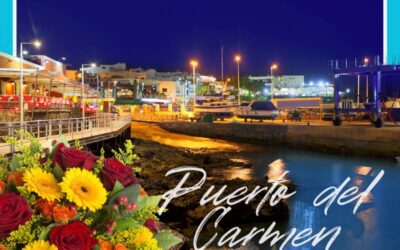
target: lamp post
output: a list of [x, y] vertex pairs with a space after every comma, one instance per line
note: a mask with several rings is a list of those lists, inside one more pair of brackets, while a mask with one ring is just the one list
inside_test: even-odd
[[[368, 73], [366, 76], [366, 97], [365, 102], [368, 103], [369, 99], [369, 88], [368, 90], [369, 86], [368, 87], [369, 83], [368, 80], [369, 82]], [[368, 66], [369, 62], [369, 58], [367, 57], [364, 58], [364, 63], [366, 67]]]
[[238, 105], [240, 105], [240, 78], [240, 65], [241, 57], [240, 55], [236, 55], [235, 58], [235, 60], [237, 64], [237, 70], [238, 80], [237, 84], [238, 84], [237, 88], [238, 94], [237, 92], [238, 98]]
[[273, 76], [274, 70], [275, 70], [279, 67], [278, 66], [277, 64], [273, 64], [270, 68], [271, 74], [271, 102], [273, 99], [273, 93], [274, 95], [273, 91], [274, 75]]
[[36, 48], [40, 48], [41, 46], [41, 42], [37, 40], [33, 42], [21, 42], [20, 45], [20, 122], [22, 127], [24, 120], [24, 105], [23, 86], [23, 57], [24, 53], [23, 46], [26, 45], [34, 45]]
[[94, 63], [90, 63], [92, 64], [82, 64], [82, 69], [81, 86], [81, 93], [82, 111], [82, 121], [84, 124], [85, 114], [85, 107], [84, 90], [85, 72], [84, 73], [85, 69], [84, 67], [87, 66], [91, 68], [96, 67], [96, 64]]
[[196, 81], [196, 67], [198, 66], [198, 62], [196, 60], [192, 60], [190, 63], [193, 69], [193, 78], [194, 94], [194, 99], [193, 104], [195, 107], [196, 103], [196, 90], [197, 86]]

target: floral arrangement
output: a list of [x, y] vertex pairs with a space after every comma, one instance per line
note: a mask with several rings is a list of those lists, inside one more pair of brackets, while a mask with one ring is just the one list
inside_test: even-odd
[[131, 164], [136, 157], [132, 152], [132, 143], [126, 142], [126, 151], [113, 152], [121, 159], [105, 158], [103, 150], [101, 156], [96, 156], [77, 147], [72, 147], [62, 138], [56, 141], [42, 145], [28, 133], [21, 131], [20, 135], [25, 141], [7, 137], [6, 141], [16, 146], [20, 153], [15, 153], [10, 161], [4, 157], [0, 157], [0, 250], [6, 249], [11, 250], [17, 249], [32, 250], [87, 250], [91, 249], [110, 250], [136, 249], [141, 250], [167, 250], [182, 241], [168, 231], [159, 231], [156, 213], [161, 197], [147, 195], [135, 173], [135, 168], [126, 165], [120, 160], [125, 156]]

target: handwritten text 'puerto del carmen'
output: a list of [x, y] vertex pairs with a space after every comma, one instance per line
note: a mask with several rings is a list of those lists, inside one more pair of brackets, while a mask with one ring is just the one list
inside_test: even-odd
[[[243, 202], [247, 205], [255, 198], [263, 195], [258, 204], [255, 213], [258, 217], [258, 214], [268, 200], [269, 206], [275, 206], [281, 201], [289, 198], [296, 194], [296, 190], [290, 193], [288, 187], [280, 184], [286, 181], [284, 178], [290, 171], [286, 171], [277, 180], [269, 180], [269, 187], [263, 187], [257, 186], [251, 191], [245, 186], [239, 188], [224, 197], [224, 192], [228, 186], [222, 186], [218, 191], [212, 192], [217, 189], [214, 185], [209, 187], [199, 202], [200, 207], [212, 202], [215, 208], [207, 214], [198, 227], [193, 238], [193, 245], [195, 250], [203, 250], [211, 245], [226, 246], [232, 247], [241, 245], [244, 246], [251, 241], [258, 239], [258, 244], [268, 244], [271, 246], [279, 246], [279, 249], [284, 249], [286, 245], [290, 244], [294, 247], [298, 247], [310, 243], [314, 247], [321, 242], [326, 239], [325, 249], [329, 250], [341, 231], [341, 226], [339, 225], [329, 230], [325, 227], [321, 228], [319, 232], [314, 233], [312, 228], [306, 228], [302, 229], [292, 228], [287, 232], [282, 234], [279, 230], [275, 230], [276, 222], [272, 222], [268, 228], [261, 228], [253, 227], [250, 232], [245, 235], [240, 235], [242, 231], [240, 227], [234, 227], [220, 235], [216, 232], [206, 243], [201, 246], [198, 245], [198, 239], [204, 227], [214, 217], [214, 228], [217, 228], [221, 220], [231, 211], [233, 206]], [[313, 204], [316, 208], [325, 205], [324, 210], [324, 214], [328, 217], [328, 212], [332, 204], [336, 203], [340, 206], [347, 205], [357, 200], [352, 213], [355, 214], [365, 198], [379, 182], [385, 173], [382, 169], [379, 173], [365, 190], [361, 191], [355, 186], [345, 189], [346, 185], [351, 181], [350, 177], [346, 178], [342, 184], [338, 187], [332, 186], [327, 188], [318, 194], [314, 200]], [[179, 167], [169, 171], [166, 175], [167, 176], [177, 173], [186, 173], [174, 189], [167, 191], [163, 196], [164, 202], [159, 211], [159, 215], [166, 209], [171, 200], [197, 190], [201, 189], [207, 178], [207, 174], [205, 170], [197, 167]], [[202, 178], [194, 185], [189, 187], [183, 187], [189, 177], [191, 172], [197, 172], [202, 174]]]

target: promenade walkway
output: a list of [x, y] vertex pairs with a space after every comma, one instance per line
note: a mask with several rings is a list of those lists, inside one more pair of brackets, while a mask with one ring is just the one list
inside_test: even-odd
[[9, 136], [18, 136], [17, 130], [18, 131], [22, 129], [29, 132], [37, 138], [44, 145], [62, 136], [70, 142], [77, 140], [83, 141], [85, 144], [98, 142], [112, 138], [119, 134], [121, 131], [130, 127], [131, 119], [130, 115], [126, 115], [120, 116], [116, 114], [99, 114], [98, 116], [85, 118], [84, 123], [81, 118], [77, 118], [58, 120], [45, 120], [25, 122], [23, 126], [18, 123], [0, 123], [0, 130], [2, 141], [0, 144], [0, 154], [3, 155], [17, 151], [19, 150], [4, 141], [4, 137]]

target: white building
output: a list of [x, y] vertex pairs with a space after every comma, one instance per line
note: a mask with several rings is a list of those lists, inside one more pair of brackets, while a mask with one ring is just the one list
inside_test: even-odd
[[267, 86], [270, 86], [272, 81], [273, 82], [274, 88], [280, 89], [281, 88], [300, 88], [304, 83], [305, 79], [304, 75], [285, 75], [281, 76], [249, 76], [250, 81], [261, 81], [265, 82]]
[[127, 69], [126, 63], [115, 63], [117, 64], [107, 65], [97, 65], [94, 67], [92, 67], [87, 65], [86, 64], [84, 68], [85, 72], [89, 72], [93, 74], [98, 74], [110, 72], [124, 71], [128, 70]]

